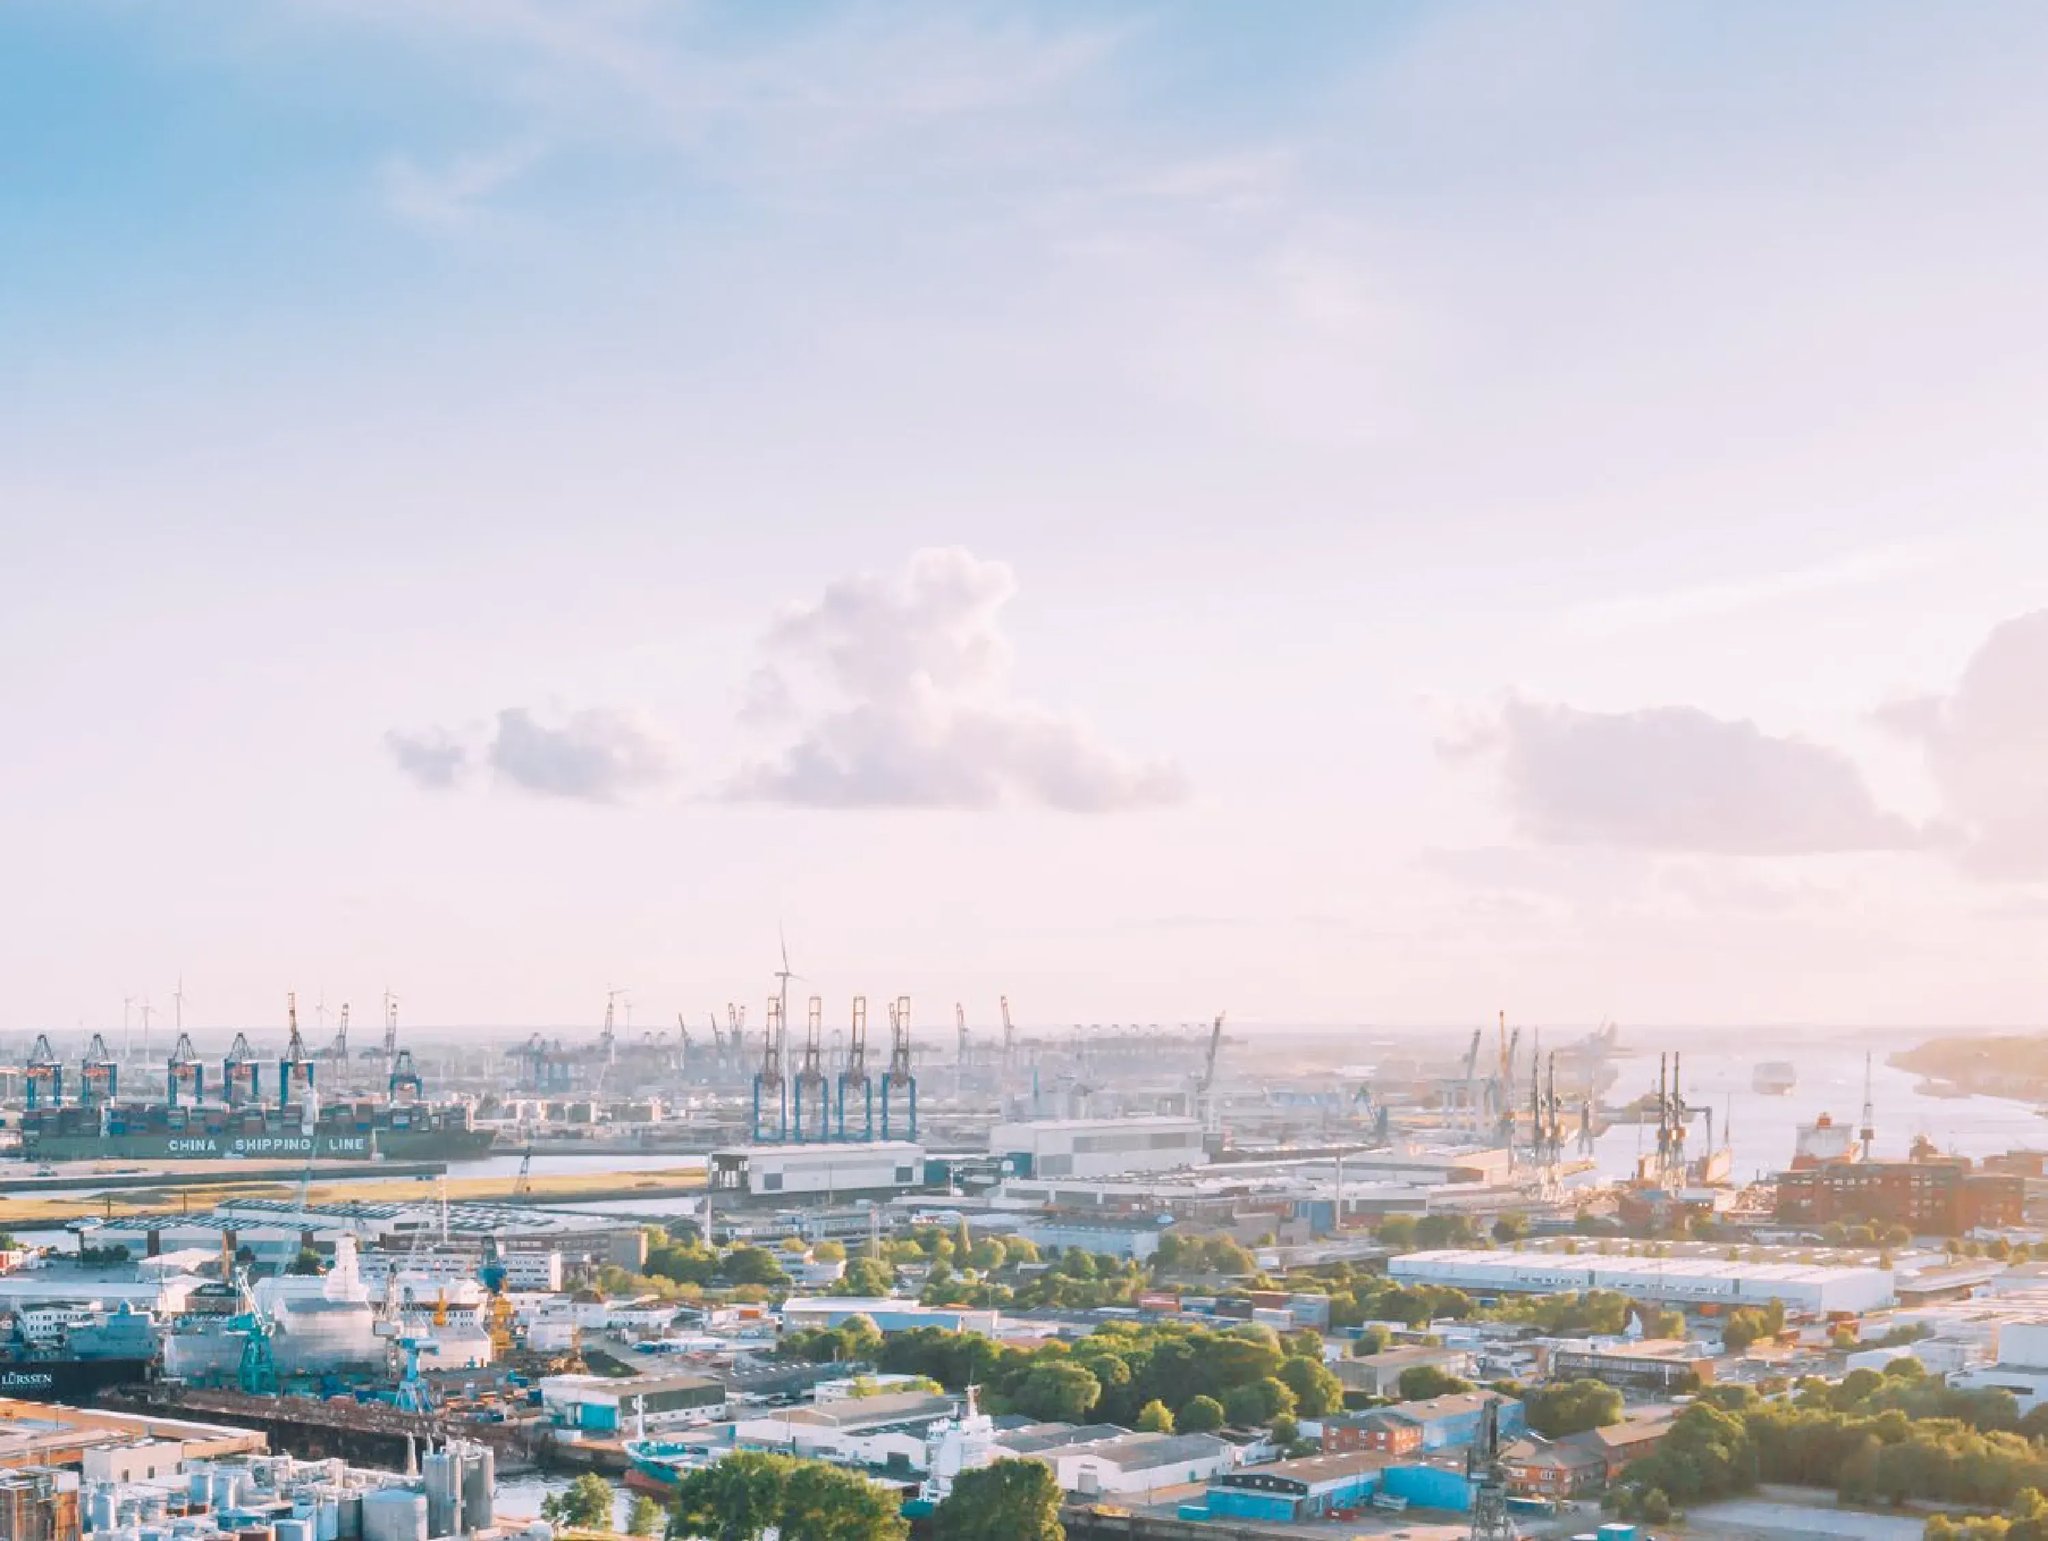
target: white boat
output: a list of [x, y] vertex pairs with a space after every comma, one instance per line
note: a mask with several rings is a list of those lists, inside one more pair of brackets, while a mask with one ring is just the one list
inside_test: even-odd
[[1768, 1095], [1787, 1095], [1797, 1088], [1798, 1080], [1796, 1068], [1792, 1063], [1784, 1061], [1767, 1061], [1759, 1064], [1755, 1067], [1752, 1078], [1752, 1087], [1755, 1092]]

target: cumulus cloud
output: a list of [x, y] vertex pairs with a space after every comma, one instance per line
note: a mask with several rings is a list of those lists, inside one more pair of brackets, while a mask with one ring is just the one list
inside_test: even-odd
[[1965, 832], [1961, 855], [1966, 868], [1982, 876], [2006, 879], [2048, 879], [2048, 687], [2048, 609], [2004, 621], [1987, 636], [1950, 693], [1894, 702], [1878, 713], [1883, 722], [1922, 745], [1947, 809]]
[[419, 786], [432, 790], [446, 790], [456, 785], [466, 773], [469, 765], [469, 751], [453, 736], [437, 728], [418, 733], [391, 730], [384, 737], [385, 747], [400, 771]]
[[982, 808], [1023, 804], [1085, 813], [1169, 805], [1184, 796], [1184, 780], [1170, 764], [1133, 758], [1107, 745], [1075, 719], [1014, 696], [1009, 681], [1011, 650], [999, 627], [999, 612], [1016, 590], [1011, 569], [956, 548], [918, 551], [898, 578], [865, 575], [833, 581], [816, 602], [788, 611], [763, 639], [764, 665], [749, 684], [747, 718], [760, 721], [764, 701], [795, 721], [795, 737], [772, 756], [743, 768], [726, 789], [730, 798], [818, 808]]
[[526, 707], [499, 710], [492, 731], [473, 747], [449, 730], [436, 728], [418, 732], [392, 731], [385, 735], [385, 746], [402, 772], [424, 788], [448, 789], [465, 777], [473, 761], [488, 764], [500, 783], [538, 795], [606, 804], [670, 781], [676, 772], [676, 759], [668, 736], [632, 714], [596, 709], [573, 712], [554, 722], [545, 721]]
[[1922, 832], [1878, 807], [1855, 765], [1839, 751], [1799, 739], [1769, 735], [1750, 722], [1725, 720], [1686, 706], [1601, 714], [1516, 698], [1483, 729], [1446, 748], [1458, 754], [1488, 755], [1499, 767], [1513, 811], [1525, 835], [1547, 844], [1748, 855], [1772, 855], [1908, 848], [1924, 843]]

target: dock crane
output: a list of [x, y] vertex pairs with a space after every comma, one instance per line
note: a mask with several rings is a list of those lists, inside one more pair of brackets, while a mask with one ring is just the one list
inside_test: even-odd
[[180, 1106], [181, 1096], [191, 1105], [196, 1105], [204, 1099], [204, 1066], [187, 1033], [179, 1032], [167, 1063], [167, 1089], [169, 1106]]
[[118, 1064], [101, 1033], [95, 1032], [90, 1038], [83, 1057], [80, 1090], [80, 1105], [99, 1106], [115, 1099], [118, 1077]]
[[852, 1005], [852, 1016], [845, 1058], [837, 1078], [836, 1138], [842, 1141], [852, 1139], [847, 1122], [847, 1102], [849, 1089], [858, 1089], [863, 1101], [863, 1124], [859, 1139], [865, 1142], [873, 1141], [875, 1116], [873, 1084], [866, 1067], [866, 1002], [864, 996], [855, 996]]
[[238, 1032], [231, 1042], [223, 1061], [223, 1091], [226, 1102], [232, 1107], [260, 1101], [260, 1064], [244, 1033]]
[[[789, 1106], [783, 1064], [783, 1021], [779, 997], [770, 996], [767, 1010], [767, 1023], [762, 1036], [762, 1054], [753, 1081], [753, 1111], [752, 1136], [755, 1143], [783, 1143], [789, 1139]], [[772, 1111], [774, 1118], [771, 1134], [763, 1116]]]
[[45, 1033], [39, 1033], [32, 1044], [25, 1066], [26, 1107], [32, 1109], [43, 1106], [62, 1106], [63, 1066]]
[[828, 1085], [822, 1058], [822, 1000], [814, 995], [808, 1001], [806, 1036], [802, 1056], [793, 1080], [792, 1093], [792, 1122], [795, 1139], [801, 1144], [812, 1137], [806, 1126], [807, 1093], [815, 1103], [816, 1138], [821, 1141], [830, 1138], [831, 1114]]
[[746, 1063], [744, 1032], [746, 1017], [745, 1005], [736, 1006], [729, 1001], [727, 1008], [729, 1033], [729, 1048], [732, 1066], [736, 1071], [743, 1070]]
[[1015, 1052], [1015, 1035], [1008, 998], [1005, 994], [1000, 999], [1000, 1013], [1003, 1026], [1002, 1073], [1006, 1081], [1014, 1068]]
[[423, 1094], [423, 1081], [410, 1048], [397, 1050], [387, 1082], [387, 1095], [394, 1105], [401, 1102], [401, 1091], [407, 1094], [405, 1101], [418, 1102]]
[[1479, 1051], [1483, 1040], [1483, 1029], [1475, 1029], [1464, 1060], [1460, 1080], [1464, 1105], [1463, 1112], [1470, 1132], [1476, 1134], [1478, 1130], [1479, 1102], [1476, 1068]]
[[279, 1104], [281, 1108], [291, 1107], [295, 1090], [303, 1103], [310, 1102], [314, 1092], [315, 1062], [308, 1054], [300, 1032], [296, 1007], [296, 996], [294, 991], [287, 998], [288, 1033], [285, 1051], [278, 1063]]
[[[360, 1051], [359, 1057], [366, 1060], [382, 1057], [387, 1076], [396, 1058], [398, 999], [388, 988], [383, 994], [383, 1021], [384, 1027], [381, 1047], [366, 1047]], [[346, 1026], [347, 1007], [343, 1007], [343, 1025]]]
[[907, 1127], [906, 1139], [914, 1143], [918, 1135], [917, 1082], [913, 1066], [910, 1033], [911, 1002], [908, 994], [900, 997], [890, 1006], [892, 1037], [891, 1058], [881, 1083], [881, 1134], [884, 1141], [892, 1139], [892, 1108], [897, 1090], [906, 1095]]
[[727, 1043], [715, 1008], [710, 1014], [710, 1023], [713, 1043], [712, 1071], [714, 1076], [721, 1075], [727, 1067]]
[[1516, 1541], [1517, 1529], [1508, 1513], [1507, 1476], [1502, 1456], [1498, 1399], [1489, 1398], [1483, 1406], [1478, 1433], [1466, 1453], [1466, 1476], [1473, 1489], [1469, 1541]]
[[964, 1003], [956, 1002], [956, 1019], [957, 1041], [955, 1087], [956, 1100], [965, 1099], [969, 1054], [969, 1035], [965, 1013]]

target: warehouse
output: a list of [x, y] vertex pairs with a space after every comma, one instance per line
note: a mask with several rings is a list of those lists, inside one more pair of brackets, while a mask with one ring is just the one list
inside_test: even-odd
[[868, 1318], [885, 1334], [925, 1327], [993, 1336], [998, 1329], [999, 1313], [993, 1309], [961, 1306], [928, 1306], [899, 1297], [790, 1296], [781, 1307], [784, 1329], [836, 1328], [856, 1315]]
[[828, 1142], [784, 1145], [762, 1144], [716, 1150], [709, 1159], [709, 1181], [714, 1198], [725, 1200], [778, 1200], [800, 1195], [819, 1195], [828, 1199], [862, 1195], [891, 1196], [922, 1187], [926, 1160], [922, 1146], [907, 1142]]
[[1894, 1304], [1893, 1271], [1876, 1267], [1831, 1267], [1792, 1263], [1751, 1263], [1699, 1256], [1651, 1258], [1568, 1254], [1538, 1251], [1435, 1250], [1404, 1254], [1388, 1261], [1389, 1276], [1404, 1284], [1436, 1284], [1482, 1294], [1610, 1290], [1636, 1299], [1686, 1307], [1736, 1307], [1782, 1301], [1789, 1312], [1816, 1315], [1862, 1313]]
[[1038, 1120], [995, 1125], [990, 1134], [990, 1150], [1015, 1175], [1042, 1178], [1092, 1178], [1135, 1172], [1161, 1171], [1203, 1165], [1207, 1159], [1199, 1120], [1160, 1116], [1113, 1119]]

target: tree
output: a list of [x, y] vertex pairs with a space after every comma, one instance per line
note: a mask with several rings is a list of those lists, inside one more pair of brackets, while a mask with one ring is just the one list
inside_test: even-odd
[[1226, 1419], [1225, 1409], [1222, 1403], [1206, 1395], [1197, 1395], [1183, 1405], [1175, 1417], [1176, 1430], [1183, 1433], [1212, 1432], [1223, 1427]]
[[323, 1264], [319, 1253], [312, 1247], [302, 1246], [287, 1270], [289, 1274], [300, 1276], [317, 1276], [323, 1272]]
[[1294, 1395], [1297, 1413], [1304, 1417], [1319, 1418], [1342, 1408], [1344, 1384], [1317, 1359], [1299, 1356], [1288, 1358], [1281, 1366], [1278, 1377]]
[[1529, 1233], [1528, 1216], [1519, 1212], [1511, 1212], [1500, 1215], [1491, 1228], [1494, 1241], [1504, 1244], [1510, 1244], [1526, 1238]]
[[1473, 1384], [1431, 1365], [1419, 1365], [1403, 1371], [1399, 1377], [1398, 1388], [1401, 1401], [1415, 1401], [1472, 1391]]
[[1466, 1246], [1478, 1239], [1478, 1233], [1470, 1216], [1453, 1213], [1426, 1214], [1415, 1222], [1414, 1238], [1416, 1247], [1422, 1250], [1430, 1250]]
[[870, 1298], [888, 1296], [893, 1289], [895, 1277], [893, 1268], [885, 1262], [869, 1258], [861, 1258], [850, 1261], [840, 1279], [832, 1285], [829, 1292], [836, 1295]]
[[1364, 1328], [1353, 1342], [1350, 1352], [1352, 1357], [1368, 1357], [1385, 1351], [1390, 1341], [1390, 1335], [1384, 1326], [1374, 1324]]
[[1224, 1400], [1225, 1417], [1232, 1426], [1249, 1427], [1265, 1425], [1284, 1415], [1292, 1415], [1295, 1404], [1294, 1394], [1282, 1381], [1274, 1376], [1231, 1388]]
[[1742, 1308], [1731, 1313], [1723, 1325], [1722, 1334], [1723, 1343], [1730, 1352], [1741, 1353], [1758, 1340], [1769, 1335], [1771, 1330], [1764, 1313], [1753, 1308]]
[[901, 1516], [899, 1499], [856, 1472], [842, 1470], [817, 1461], [795, 1462], [784, 1480], [777, 1520], [778, 1541], [902, 1541], [908, 1534], [908, 1522]]
[[727, 1252], [719, 1265], [719, 1274], [733, 1284], [753, 1284], [772, 1287], [786, 1285], [789, 1280], [776, 1255], [764, 1249], [751, 1246], [738, 1246]]
[[955, 1478], [951, 1492], [937, 1507], [933, 1516], [935, 1541], [1065, 1541], [1065, 1532], [1058, 1516], [1063, 1496], [1051, 1467], [1040, 1461], [1004, 1459], [982, 1468], [964, 1471]]
[[1529, 1391], [1523, 1399], [1529, 1428], [1542, 1436], [1553, 1439], [1614, 1425], [1622, 1419], [1623, 1395], [1613, 1387], [1592, 1378], [1544, 1385]]
[[836, 1332], [841, 1344], [841, 1358], [850, 1361], [872, 1361], [880, 1351], [884, 1343], [884, 1336], [873, 1318], [863, 1313], [855, 1313], [837, 1326]]
[[1400, 1250], [1412, 1249], [1416, 1245], [1417, 1223], [1413, 1217], [1402, 1215], [1391, 1215], [1383, 1218], [1376, 1231], [1376, 1238], [1382, 1246]]
[[1015, 1410], [1044, 1421], [1083, 1422], [1101, 1399], [1102, 1387], [1095, 1375], [1082, 1365], [1056, 1360], [1031, 1367], [1005, 1396]]
[[663, 1514], [660, 1506], [645, 1493], [636, 1493], [630, 1505], [626, 1528], [629, 1534], [641, 1537], [652, 1537], [662, 1528]]
[[613, 1514], [613, 1488], [603, 1477], [592, 1472], [577, 1477], [566, 1490], [543, 1499], [542, 1510], [543, 1517], [558, 1525], [577, 1528], [611, 1530]]
[[765, 1531], [778, 1522], [786, 1472], [794, 1463], [783, 1457], [737, 1450], [711, 1465], [690, 1469], [680, 1481], [669, 1532], [671, 1538], [705, 1537], [712, 1541], [759, 1541]]
[[1138, 1431], [1171, 1434], [1176, 1430], [1172, 1413], [1163, 1402], [1155, 1398], [1144, 1405], [1139, 1411], [1134, 1426]]

